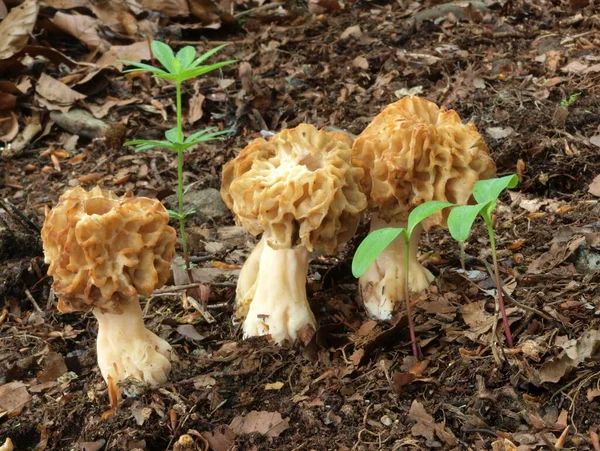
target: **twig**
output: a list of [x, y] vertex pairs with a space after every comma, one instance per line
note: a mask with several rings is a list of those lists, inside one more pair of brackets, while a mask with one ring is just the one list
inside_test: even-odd
[[283, 6], [283, 3], [270, 3], [268, 4], [263, 5], [244, 11], [242, 11], [234, 15], [234, 19], [238, 19], [247, 15], [250, 15], [255, 13], [256, 12], [264, 11], [266, 10], [278, 8], [279, 6]]
[[44, 314], [44, 312], [37, 303], [32, 295], [29, 290], [29, 289], [25, 288], [25, 293], [27, 297], [33, 305], [34, 307], [39, 313]]
[[[197, 283], [191, 283], [182, 285], [174, 286], [168, 286], [154, 291], [152, 295], [153, 296], [180, 291], [185, 291], [192, 288], [196, 288], [202, 285], [207, 285], [207, 284], [196, 282]], [[209, 285], [219, 287], [236, 287], [236, 284], [232, 282], [223, 282], [219, 283], [212, 283], [208, 284]]]
[[590, 371], [586, 371], [580, 375], [573, 380], [557, 390], [550, 398], [550, 402], [559, 394], [561, 393], [582, 379], [588, 376], [592, 372]]
[[187, 298], [188, 302], [198, 311], [209, 324], [212, 323], [216, 322], [216, 321], [212, 315], [205, 309], [203, 307], [196, 299], [191, 296], [188, 295]]

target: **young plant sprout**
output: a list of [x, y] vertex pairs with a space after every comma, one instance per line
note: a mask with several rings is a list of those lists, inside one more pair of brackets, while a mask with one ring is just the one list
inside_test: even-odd
[[[467, 205], [471, 198], [472, 188], [476, 181], [495, 176], [495, 167], [483, 138], [472, 123], [463, 124], [458, 114], [452, 110], [447, 110], [419, 97], [406, 97], [386, 107], [353, 142], [353, 164], [364, 169], [361, 185], [368, 197], [371, 214], [370, 232], [389, 227], [408, 229], [407, 221], [410, 213], [418, 206], [434, 200]], [[421, 231], [436, 226], [446, 227], [447, 212], [437, 211], [411, 229], [408, 253], [408, 267], [403, 257], [405, 253], [405, 240], [398, 239], [385, 249], [359, 279], [359, 294], [369, 315], [378, 319], [390, 319], [400, 301], [407, 301], [405, 281], [408, 280], [410, 292], [417, 293], [425, 290], [433, 279], [432, 274], [417, 260], [417, 250]], [[407, 280], [406, 271], [410, 274]]]
[[464, 243], [468, 239], [473, 223], [478, 215], [482, 216], [486, 224], [490, 241], [499, 308], [501, 312], [508, 347], [513, 347], [513, 339], [507, 317], [502, 289], [502, 281], [500, 276], [496, 250], [496, 244], [492, 220], [492, 214], [495, 208], [498, 197], [505, 189], [517, 187], [518, 177], [514, 174], [503, 177], [479, 181], [474, 186], [472, 194], [478, 204], [458, 206], [451, 210], [447, 222], [449, 231], [454, 239], [458, 241], [461, 248], [461, 264], [464, 270]]
[[[412, 318], [409, 287], [410, 275], [410, 257], [413, 251], [416, 255], [416, 248], [412, 250], [411, 237], [416, 228], [420, 227], [420, 223], [432, 215], [452, 205], [451, 203], [443, 201], [430, 201], [416, 207], [409, 215], [406, 228], [388, 227], [372, 231], [359, 246], [353, 258], [352, 271], [354, 277], [360, 278], [377, 259], [385, 261], [386, 253], [390, 254], [389, 259], [393, 262], [396, 258], [395, 253], [402, 253], [405, 265], [403, 289], [413, 354], [417, 358], [422, 357], [418, 346]], [[395, 280], [389, 280], [388, 283], [395, 284]]]
[[147, 296], [166, 282], [170, 275], [170, 264], [175, 252], [176, 231], [168, 225], [169, 216], [163, 205], [155, 199], [128, 197], [118, 198], [112, 193], [97, 187], [88, 192], [78, 186], [64, 193], [57, 204], [46, 216], [41, 233], [46, 261], [49, 265], [48, 274], [53, 277], [53, 290], [59, 298], [58, 310], [62, 312], [91, 311], [98, 320], [97, 357], [101, 373], [107, 383], [111, 407], [116, 408], [118, 399], [117, 384], [130, 377], [156, 386], [166, 382], [170, 369], [171, 346], [164, 340], [145, 328], [139, 300], [140, 295]]
[[310, 253], [314, 250], [330, 253], [353, 236], [367, 201], [359, 186], [362, 170], [351, 165], [351, 139], [345, 136], [318, 130], [310, 124], [300, 124], [296, 128], [281, 131], [267, 139], [255, 139], [223, 167], [221, 195], [227, 206], [235, 213], [236, 221], [244, 226], [254, 235], [263, 235], [241, 269], [236, 291], [236, 316], [243, 319], [244, 337], [268, 335], [277, 343], [299, 339], [303, 342], [313, 334], [306, 333], [316, 328], [316, 321], [307, 299], [306, 282]]
[[123, 60], [122, 62], [135, 67], [124, 72], [146, 71], [158, 78], [169, 80], [175, 83], [176, 89], [176, 104], [177, 126], [165, 132], [165, 140], [137, 140], [126, 142], [125, 145], [131, 145], [136, 147], [135, 151], [138, 152], [152, 149], [157, 147], [171, 150], [177, 152], [178, 185], [177, 183], [178, 212], [168, 210], [170, 217], [178, 220], [179, 224], [184, 261], [190, 277], [191, 277], [190, 265], [185, 228], [185, 218], [194, 212], [192, 208], [184, 212], [183, 195], [183, 172], [184, 152], [204, 142], [212, 140], [223, 139], [222, 135], [230, 133], [230, 130], [218, 131], [214, 127], [194, 133], [186, 138], [183, 132], [182, 107], [182, 84], [186, 81], [231, 64], [236, 60], [231, 60], [220, 62], [210, 65], [200, 65], [206, 60], [228, 44], [221, 45], [203, 54], [197, 58], [195, 49], [191, 46], [184, 47], [175, 54], [169, 46], [159, 41], [152, 41], [151, 48], [153, 55], [162, 65], [164, 69], [141, 63]]

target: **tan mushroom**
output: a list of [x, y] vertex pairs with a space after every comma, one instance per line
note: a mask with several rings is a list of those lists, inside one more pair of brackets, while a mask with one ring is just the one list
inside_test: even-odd
[[163, 205], [155, 199], [127, 197], [118, 198], [113, 194], [96, 187], [89, 192], [77, 187], [64, 193], [57, 204], [47, 215], [42, 231], [45, 259], [49, 266], [48, 274], [54, 278], [53, 289], [59, 298], [58, 308], [61, 312], [92, 311], [99, 323], [97, 346], [98, 363], [103, 377], [108, 384], [112, 405], [116, 407], [117, 397], [116, 383], [130, 378], [156, 385], [164, 383], [170, 371], [171, 346], [164, 340], [145, 328], [138, 297], [150, 295], [155, 288], [164, 285], [170, 274], [170, 264], [175, 252], [176, 232], [168, 225], [169, 217]]
[[[369, 205], [372, 210], [371, 231], [386, 227], [405, 227], [409, 213], [417, 206], [431, 200], [447, 201], [457, 204], [466, 204], [470, 201], [473, 186], [478, 180], [492, 178], [495, 174], [495, 167], [485, 143], [474, 124], [463, 124], [458, 114], [453, 110], [447, 110], [419, 97], [406, 97], [386, 107], [354, 141], [353, 150], [353, 163], [364, 169], [364, 176], [360, 181], [369, 198]], [[359, 280], [360, 293], [366, 309], [374, 318], [389, 319], [400, 301], [404, 301], [404, 241], [399, 236], [378, 258]], [[412, 234], [409, 250], [409, 288], [411, 292], [421, 292], [428, 287], [434, 276], [417, 261], [418, 242], [422, 228], [418, 227]], [[433, 226], [446, 226], [447, 209], [424, 220], [423, 227], [427, 230]]]
[[244, 226], [254, 235], [264, 234], [242, 268], [236, 290], [236, 315], [244, 319], [243, 328], [245, 337], [269, 334], [276, 343], [299, 338], [304, 330], [315, 329], [316, 321], [306, 298], [306, 281], [310, 251], [317, 250], [330, 253], [353, 236], [360, 218], [360, 214], [367, 206], [366, 198], [358, 184], [363, 171], [350, 165], [351, 149], [349, 139], [340, 139], [335, 135], [306, 124], [302, 124], [293, 129], [285, 130], [269, 138], [254, 140], [234, 159], [224, 166], [221, 194], [226, 204], [236, 214], [236, 221]]

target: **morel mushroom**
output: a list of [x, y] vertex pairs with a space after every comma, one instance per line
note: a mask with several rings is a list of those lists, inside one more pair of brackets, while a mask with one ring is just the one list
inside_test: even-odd
[[[495, 174], [495, 167], [485, 143], [474, 124], [463, 124], [458, 114], [453, 110], [447, 110], [419, 97], [406, 97], [386, 107], [354, 141], [353, 150], [353, 163], [364, 169], [364, 176], [361, 180], [362, 187], [369, 196], [369, 203], [372, 210], [371, 231], [386, 227], [405, 227], [409, 212], [422, 203], [433, 200], [446, 201], [457, 204], [467, 204], [470, 200], [473, 187], [478, 180], [492, 178]], [[383, 251], [359, 280], [360, 293], [365, 307], [369, 314], [378, 319], [390, 319], [399, 301], [404, 301], [405, 265], [403, 258], [404, 244], [403, 237], [399, 237]], [[447, 215], [448, 211], [436, 213], [424, 221], [420, 227], [412, 233], [409, 249], [409, 291], [416, 293], [426, 290], [433, 278], [432, 274], [418, 262], [417, 255], [419, 240], [422, 229], [428, 230], [433, 226], [446, 226]]]
[[111, 403], [115, 408], [118, 397], [117, 384], [129, 377], [155, 385], [164, 384], [170, 371], [171, 346], [164, 340], [145, 328], [138, 295], [147, 296], [166, 282], [170, 274], [170, 264], [175, 252], [176, 231], [168, 225], [169, 216], [163, 205], [155, 199], [127, 197], [118, 198], [113, 194], [96, 187], [89, 192], [77, 187], [64, 193], [55, 207], [48, 214], [43, 225], [42, 234], [45, 259], [49, 266], [48, 274], [54, 278], [52, 288], [59, 298], [58, 308], [60, 312], [92, 311], [99, 323], [97, 346], [98, 363], [103, 377], [108, 384]]
[[302, 124], [293, 129], [285, 130], [267, 139], [259, 138], [250, 143], [238, 156], [224, 166], [221, 194], [228, 207], [235, 213], [237, 222], [243, 224], [253, 235], [264, 234], [241, 269], [236, 292], [236, 316], [244, 318], [243, 329], [245, 337], [268, 335], [277, 343], [304, 337], [303, 331], [315, 328], [316, 322], [306, 297], [306, 281], [310, 251], [315, 250], [331, 253], [354, 235], [361, 213], [367, 206], [366, 198], [358, 186], [362, 170], [352, 166], [350, 141], [307, 124]]

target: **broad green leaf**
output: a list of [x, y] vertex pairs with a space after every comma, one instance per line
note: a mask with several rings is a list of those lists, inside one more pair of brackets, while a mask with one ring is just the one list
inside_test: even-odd
[[478, 203], [487, 203], [491, 201], [495, 201], [504, 190], [508, 188], [513, 188], [517, 186], [519, 180], [517, 175], [513, 174], [504, 177], [478, 181], [474, 186], [473, 191], [473, 196]]
[[475, 205], [465, 205], [457, 206], [451, 210], [447, 222], [449, 231], [451, 235], [456, 241], [465, 242], [468, 238], [470, 234], [472, 226], [477, 216], [488, 204], [477, 204]]
[[152, 41], [151, 46], [152, 51], [154, 55], [160, 62], [171, 74], [176, 72], [174, 63], [175, 59], [175, 56], [172, 49], [166, 44], [162, 42], [158, 41]]
[[408, 220], [407, 231], [409, 236], [411, 235], [415, 227], [425, 219], [443, 209], [453, 205], [453, 204], [448, 202], [442, 201], [430, 201], [420, 205], [413, 209], [409, 215]]
[[201, 63], [228, 45], [229, 44], [223, 44], [219, 46], [212, 49], [201, 55], [193, 62], [192, 67], [196, 67]]
[[384, 228], [373, 231], [364, 239], [355, 252], [352, 263], [352, 272], [354, 277], [358, 278], [362, 276], [381, 253], [389, 244], [401, 234], [407, 231], [403, 228]]
[[480, 213], [485, 220], [490, 219], [491, 221], [492, 214], [496, 206], [497, 202], [496, 201], [492, 201], [487, 203], [481, 211]]
[[176, 57], [180, 64], [181, 70], [186, 70], [193, 63], [196, 53], [195, 49], [191, 46], [186, 46], [181, 49], [177, 52]]
[[169, 142], [173, 143], [177, 143], [179, 144], [183, 142], [181, 141], [179, 131], [177, 127], [175, 127], [170, 129], [165, 132], [165, 136]]

